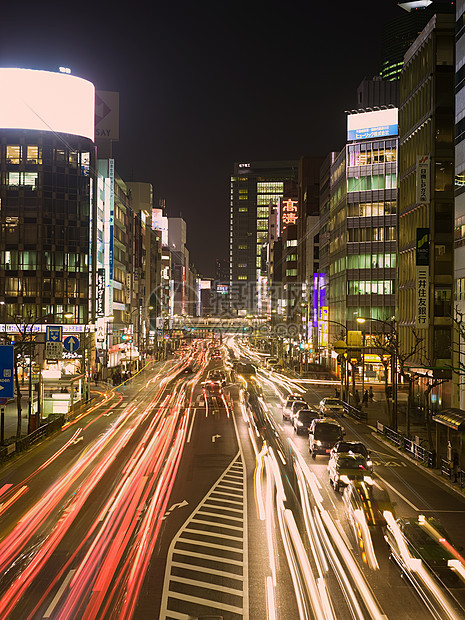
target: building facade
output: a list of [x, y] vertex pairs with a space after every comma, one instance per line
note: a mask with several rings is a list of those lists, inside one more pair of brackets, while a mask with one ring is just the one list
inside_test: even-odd
[[[401, 91], [399, 155], [398, 262], [398, 311], [399, 339], [403, 354], [407, 354], [414, 349], [417, 337], [421, 340], [420, 351], [409, 361], [423, 377], [417, 384], [419, 403], [427, 386], [443, 376], [443, 367], [451, 367], [453, 270], [454, 167], [454, 46], [455, 20], [453, 15], [439, 14], [433, 16], [406, 54], [401, 77]], [[451, 383], [445, 383], [433, 392], [434, 400], [427, 404], [435, 408], [451, 405]]]
[[268, 305], [268, 286], [266, 277], [262, 272], [262, 249], [267, 245], [269, 236], [269, 222], [270, 208], [275, 207], [284, 196], [285, 182], [292, 181], [297, 184], [298, 172], [298, 161], [293, 161], [238, 163], [234, 165], [234, 174], [231, 178], [230, 189], [230, 292], [231, 313], [238, 315], [266, 313]]

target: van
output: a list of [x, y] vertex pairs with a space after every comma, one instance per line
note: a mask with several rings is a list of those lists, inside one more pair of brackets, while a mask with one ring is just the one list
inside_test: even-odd
[[313, 421], [310, 427], [309, 436], [309, 451], [311, 454], [313, 459], [315, 459], [317, 454], [329, 454], [337, 442], [341, 441], [345, 433], [343, 427], [335, 421], [324, 419], [319, 419]]

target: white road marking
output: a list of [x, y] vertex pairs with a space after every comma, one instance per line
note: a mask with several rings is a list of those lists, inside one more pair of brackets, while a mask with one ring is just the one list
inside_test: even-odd
[[419, 508], [411, 502], [394, 487], [386, 481], [383, 477], [378, 474], [378, 478], [382, 480], [385, 485], [387, 486], [406, 503], [414, 510], [417, 512], [421, 512], [420, 508]]
[[193, 410], [193, 414], [189, 430], [188, 435], [186, 441], [188, 443], [190, 442], [193, 428], [194, 421], [197, 409], [195, 407]]
[[64, 591], [68, 585], [76, 571], [74, 569], [69, 571], [67, 575], [52, 601], [51, 602], [44, 615], [43, 618], [50, 618]]

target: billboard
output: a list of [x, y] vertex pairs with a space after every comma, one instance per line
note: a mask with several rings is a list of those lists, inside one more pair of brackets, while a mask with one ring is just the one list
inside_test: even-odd
[[390, 136], [396, 136], [398, 133], [398, 108], [390, 108], [386, 109], [369, 112], [364, 112], [357, 114], [349, 114], [347, 117], [347, 141], [372, 139]]
[[102, 91], [98, 90], [95, 96], [95, 135], [96, 139], [118, 141], [119, 139], [119, 93], [110, 91]]
[[0, 90], [2, 94], [0, 101], [0, 129], [20, 129], [46, 131], [71, 134], [84, 137], [94, 141], [94, 121], [95, 89], [91, 82], [68, 74], [13, 68], [0, 68]]

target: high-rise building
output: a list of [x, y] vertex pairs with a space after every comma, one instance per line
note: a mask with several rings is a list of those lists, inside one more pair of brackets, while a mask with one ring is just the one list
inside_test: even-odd
[[267, 286], [266, 277], [262, 275], [262, 249], [268, 242], [270, 208], [276, 207], [279, 200], [285, 198], [284, 194], [285, 182], [292, 181], [297, 184], [298, 172], [298, 161], [277, 161], [267, 162], [235, 163], [234, 168], [234, 176], [231, 177], [230, 216], [230, 291], [231, 311], [236, 314], [262, 313], [266, 312], [267, 302]]
[[405, 10], [399, 12], [399, 16], [384, 25], [382, 39], [382, 54], [380, 75], [385, 80], [399, 80], [406, 52], [416, 39], [434, 14], [443, 13], [455, 14], [454, 3], [449, 0], [413, 0], [404, 2], [398, 2], [399, 7]]
[[[454, 252], [455, 272], [455, 300], [456, 308], [461, 314], [465, 314], [465, 87], [465, 0], [457, 0], [456, 30], [456, 47], [455, 130], [455, 248]], [[463, 379], [455, 377], [455, 388], [453, 396], [453, 404], [465, 410], [465, 392], [461, 384]], [[454, 360], [454, 367], [463, 366], [465, 343], [458, 339], [456, 348], [459, 352], [460, 360]]]
[[[408, 363], [424, 376], [416, 385], [420, 402], [427, 386], [443, 375], [442, 368], [451, 366], [453, 269], [454, 165], [454, 82], [455, 74], [454, 53], [455, 15], [438, 14], [433, 16], [405, 55], [401, 79], [401, 106], [399, 112], [399, 185], [398, 232], [398, 296], [397, 311], [400, 345], [404, 355], [414, 350], [417, 337], [421, 339], [421, 349]], [[450, 405], [450, 384], [445, 383], [433, 392], [430, 406], [444, 406]]]
[[[328, 236], [327, 223], [324, 231], [323, 264], [329, 267], [329, 319], [353, 331], [361, 331], [357, 319], [365, 318], [365, 330], [368, 335], [382, 331], [382, 321], [390, 319], [395, 313], [397, 154], [397, 108], [388, 108], [384, 110], [366, 112], [362, 110], [347, 116], [347, 144], [334, 160], [331, 169], [330, 186], [331, 190], [329, 228], [329, 253], [327, 249]], [[328, 328], [333, 341], [342, 332], [337, 324], [330, 322]], [[373, 372], [382, 371], [379, 363]]]

